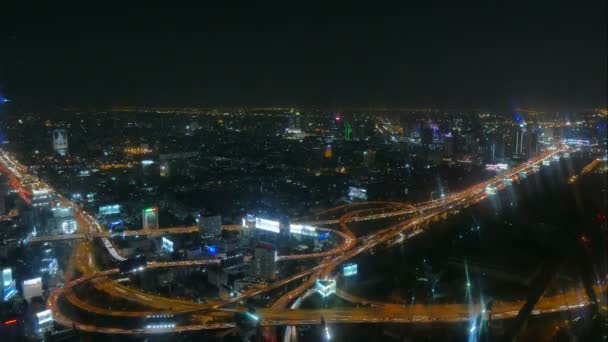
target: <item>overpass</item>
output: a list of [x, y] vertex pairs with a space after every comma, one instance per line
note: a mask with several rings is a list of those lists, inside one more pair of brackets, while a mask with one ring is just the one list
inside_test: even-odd
[[[52, 294], [47, 303], [59, 323], [68, 326], [72, 325], [80, 330], [110, 333], [133, 334], [166, 333], [164, 329], [106, 327], [82, 323], [65, 316], [58, 304], [60, 298], [66, 298], [69, 303], [84, 310], [103, 315], [120, 316], [146, 316], [152, 312], [189, 313], [192, 323], [170, 328], [171, 332], [235, 327], [233, 322], [219, 321], [215, 318], [225, 319], [227, 312], [221, 308], [276, 289], [294, 281], [304, 280], [299, 286], [279, 297], [271, 307], [259, 309], [262, 325], [285, 325], [318, 324], [322, 314], [328, 323], [368, 323], [391, 322], [405, 323], [450, 322], [469, 320], [472, 314], [470, 304], [454, 304], [450, 306], [405, 306], [388, 303], [384, 304], [374, 303], [369, 307], [356, 309], [286, 310], [289, 304], [300, 299], [310, 288], [317, 278], [329, 279], [339, 265], [355, 256], [381, 244], [387, 243], [399, 235], [407, 239], [424, 231], [422, 225], [431, 219], [455, 209], [473, 204], [487, 197], [484, 188], [490, 185], [500, 189], [504, 187], [502, 179], [508, 177], [517, 180], [519, 172], [526, 172], [533, 166], [561, 151], [546, 152], [534, 159], [493, 178], [441, 199], [419, 203], [414, 206], [401, 203], [384, 208], [376, 208], [351, 211], [335, 219], [311, 222], [336, 222], [342, 231], [334, 230], [343, 237], [343, 244], [325, 254], [313, 254], [306, 256], [285, 256], [282, 260], [292, 260], [300, 258], [325, 258], [325, 262], [263, 287], [253, 287], [237, 297], [215, 304], [202, 304], [148, 294], [119, 284], [109, 278], [117, 273], [116, 269], [102, 271], [96, 269], [89, 250], [77, 248], [71, 262], [83, 272], [83, 276], [70, 281]], [[153, 307], [153, 309], [139, 312], [107, 311], [82, 301], [73, 292], [73, 287], [87, 282], [115, 296]], [[350, 230], [347, 223], [366, 220], [370, 220], [406, 214], [417, 214], [407, 220], [377, 231], [363, 238], [357, 247], [358, 240]], [[567, 310], [587, 305], [588, 301], [576, 289], [564, 295], [541, 300], [533, 314]], [[77, 210], [79, 220], [85, 223], [83, 236], [108, 238], [98, 222], [88, 214]], [[517, 314], [520, 302], [495, 304], [494, 319], [510, 318]], [[195, 266], [197, 261], [184, 261], [177, 263], [150, 263], [150, 268]], [[161, 234], [172, 232], [192, 232], [193, 227], [166, 228]], [[211, 264], [211, 261], [198, 261], [203, 265]], [[0, 162], [4, 162], [5, 153], [1, 153]], [[127, 234], [142, 235], [141, 231]], [[603, 283], [598, 290], [605, 291]], [[358, 215], [366, 211], [369, 215]], [[341, 296], [349, 296], [340, 291]]]

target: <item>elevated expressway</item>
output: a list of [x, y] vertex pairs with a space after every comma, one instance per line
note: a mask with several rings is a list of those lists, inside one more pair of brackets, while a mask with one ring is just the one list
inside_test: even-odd
[[[452, 210], [470, 205], [486, 198], [485, 188], [491, 185], [501, 190], [503, 178], [517, 179], [520, 172], [527, 172], [532, 166], [562, 151], [558, 150], [547, 152], [532, 160], [495, 177], [462, 191], [437, 200], [419, 203], [414, 206], [401, 203], [389, 204], [390, 211], [375, 208], [350, 211], [336, 219], [309, 221], [310, 223], [339, 224], [341, 231], [335, 230], [343, 239], [343, 244], [329, 251], [298, 256], [282, 256], [280, 260], [295, 260], [305, 258], [325, 258], [324, 263], [264, 287], [254, 287], [239, 296], [223, 302], [202, 304], [147, 294], [112, 281], [108, 277], [117, 273], [116, 269], [101, 271], [96, 269], [90, 251], [75, 248], [74, 265], [84, 275], [67, 283], [65, 287], [54, 292], [46, 303], [53, 311], [55, 320], [62, 324], [86, 331], [127, 334], [166, 333], [164, 329], [131, 329], [91, 325], [75, 321], [63, 314], [58, 303], [63, 296], [73, 305], [83, 310], [109, 316], [140, 317], [164, 313], [190, 313], [190, 323], [173, 327], [169, 331], [188, 331], [206, 329], [233, 328], [234, 323], [215, 319], [221, 317], [225, 320], [226, 314], [222, 307], [265, 293], [297, 280], [305, 279], [300, 285], [278, 298], [271, 307], [258, 309], [262, 325], [294, 325], [319, 323], [321, 315], [328, 323], [419, 322], [443, 321], [448, 322], [469, 320], [472, 314], [470, 304], [432, 305], [416, 305], [406, 306], [388, 303], [371, 303], [371, 307], [325, 309], [315, 310], [287, 309], [288, 305], [297, 300], [311, 288], [317, 278], [329, 278], [339, 265], [355, 256], [383, 243], [389, 242], [399, 234], [405, 234], [406, 239], [423, 231], [425, 223], [437, 216]], [[146, 305], [150, 310], [129, 312], [103, 309], [84, 302], [74, 295], [73, 287], [88, 282], [114, 296]], [[586, 295], [581, 290], [575, 289], [565, 294], [541, 299], [534, 314], [559, 311], [587, 305]], [[366, 236], [358, 246], [356, 238], [348, 227], [347, 222], [370, 220], [408, 214], [415, 214], [411, 218]], [[509, 318], [515, 316], [523, 303], [517, 302], [502, 302], [495, 305], [493, 312], [493, 319]], [[89, 232], [81, 233], [97, 237], [107, 236], [88, 214], [83, 229]], [[195, 266], [197, 261], [187, 261], [178, 263], [149, 263], [150, 268]], [[356, 302], [361, 300], [339, 290], [338, 296]], [[329, 213], [349, 209], [347, 205], [324, 212]], [[200, 266], [214, 261], [202, 260]], [[604, 284], [597, 291], [606, 291]], [[474, 306], [473, 311], [480, 311], [479, 306]], [[189, 232], [188, 228], [178, 228], [185, 232]], [[353, 204], [354, 207], [364, 204]], [[6, 158], [0, 158], [3, 163]]]

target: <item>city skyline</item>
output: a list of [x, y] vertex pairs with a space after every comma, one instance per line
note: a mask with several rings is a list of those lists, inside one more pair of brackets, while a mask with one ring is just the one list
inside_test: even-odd
[[2, 341], [164, 340], [225, 342], [442, 341], [605, 341], [608, 334], [608, 61], [606, 2], [550, 1], [494, 3], [475, 0], [467, 2], [429, 2], [357, 5], [280, 3], [199, 3], [188, 8], [172, 3], [138, 5], [35, 3], [3, 6], [0, 36], [0, 334]]

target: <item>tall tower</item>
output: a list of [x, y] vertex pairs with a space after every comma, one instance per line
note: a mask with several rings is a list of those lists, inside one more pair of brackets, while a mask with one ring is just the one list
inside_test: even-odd
[[346, 122], [345, 121], [344, 128], [344, 135], [345, 141], [351, 141], [352, 135], [352, 128], [350, 123]]
[[514, 138], [514, 143], [513, 158], [518, 159], [524, 158], [526, 153], [525, 144], [526, 146], [525, 140], [527, 136], [527, 133], [525, 128], [521, 126], [515, 129]]

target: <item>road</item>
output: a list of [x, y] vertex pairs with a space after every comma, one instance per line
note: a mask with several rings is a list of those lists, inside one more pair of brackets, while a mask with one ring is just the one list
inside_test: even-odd
[[584, 175], [590, 172], [598, 166], [603, 162], [605, 162], [605, 160], [601, 158], [597, 158], [592, 161], [588, 164], [577, 174], [572, 176], [568, 179], [568, 184], [572, 184], [576, 182], [580, 176]]
[[[31, 237], [28, 241], [28, 243], [79, 239], [87, 237], [92, 238], [105, 238], [118, 237], [141, 236], [156, 236], [176, 234], [185, 234], [196, 233], [200, 231], [200, 227], [196, 226], [180, 226], [176, 227], [172, 227], [149, 230], [126, 230], [122, 232], [117, 232], [113, 233], [108, 231], [94, 231], [87, 234], [71, 234], [55, 235]], [[222, 230], [231, 230], [233, 231], [241, 227], [232, 225], [222, 226]]]
[[[562, 151], [557, 150], [547, 152], [532, 160], [495, 177], [443, 198], [411, 205], [399, 203], [383, 208], [375, 208], [350, 211], [336, 219], [309, 221], [314, 223], [339, 224], [341, 229], [333, 231], [342, 237], [343, 243], [329, 251], [300, 256], [282, 256], [282, 260], [294, 260], [306, 258], [325, 258], [323, 263], [294, 275], [277, 281], [265, 287], [252, 288], [241, 295], [221, 303], [206, 305], [147, 294], [109, 280], [109, 276], [115, 275], [117, 270], [96, 270], [91, 253], [84, 244], [75, 249], [74, 266], [84, 271], [82, 277], [73, 280], [52, 294], [47, 303], [59, 323], [69, 326], [73, 325], [82, 330], [112, 333], [131, 334], [166, 332], [161, 329], [127, 329], [89, 325], [74, 321], [64, 315], [58, 305], [58, 299], [64, 296], [71, 304], [100, 315], [121, 316], [145, 316], [153, 313], [170, 313], [190, 312], [193, 320], [199, 320], [201, 324], [181, 325], [171, 328], [172, 332], [235, 327], [231, 322], [212, 322], [215, 317], [226, 317], [226, 313], [221, 308], [281, 287], [294, 281], [303, 280], [297, 287], [278, 298], [271, 307], [258, 309], [263, 325], [285, 325], [318, 324], [322, 314], [328, 323], [397, 322], [432, 322], [439, 321], [450, 322], [470, 319], [477, 312], [472, 312], [469, 304], [410, 306], [386, 303], [373, 303], [371, 307], [314, 310], [288, 309], [290, 304], [299, 302], [310, 290], [317, 278], [330, 279], [336, 268], [349, 259], [372, 248], [389, 242], [399, 236], [407, 239], [428, 229], [424, 224], [437, 216], [475, 203], [489, 196], [485, 190], [489, 185], [499, 190], [504, 187], [503, 178], [518, 179], [520, 172], [529, 172], [534, 165]], [[77, 298], [72, 290], [76, 286], [88, 281], [114, 296], [132, 300], [153, 308], [151, 310], [129, 313], [95, 307]], [[584, 293], [576, 288], [563, 295], [543, 298], [536, 307], [535, 314], [573, 309], [587, 304]], [[348, 223], [390, 217], [400, 215], [414, 215], [409, 218], [358, 240], [348, 227]], [[89, 236], [108, 238], [97, 221], [86, 213], [78, 210], [77, 214], [83, 223], [85, 232], [78, 232]], [[523, 303], [517, 302], [495, 304], [493, 319], [511, 318], [517, 313]], [[0, 161], [7, 170], [22, 172], [15, 179], [21, 179], [24, 171], [2, 152], [0, 156]], [[194, 266], [197, 261], [186, 261], [177, 263], [150, 263], [150, 268]], [[176, 232], [190, 232], [193, 227], [167, 228], [161, 235], [172, 230]], [[331, 213], [350, 208], [343, 206], [324, 212]], [[360, 300], [340, 291], [339, 295], [347, 299]], [[597, 291], [606, 291], [603, 284]], [[477, 306], [472, 311], [480, 311]], [[36, 179], [38, 185], [44, 184]], [[353, 204], [354, 207], [364, 204]]]

